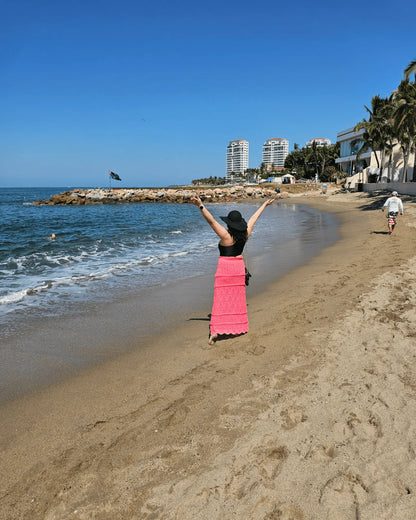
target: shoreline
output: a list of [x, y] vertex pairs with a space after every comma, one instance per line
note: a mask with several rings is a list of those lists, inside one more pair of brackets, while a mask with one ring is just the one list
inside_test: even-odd
[[[138, 287], [128, 295], [121, 290], [114, 289], [105, 297], [84, 302], [69, 310], [53, 317], [31, 318], [22, 323], [15, 314], [14, 321], [19, 324], [18, 330], [2, 341], [2, 365], [0, 369], [0, 406], [9, 400], [19, 398], [24, 394], [56, 383], [77, 373], [133, 350], [139, 349], [156, 335], [176, 326], [183, 326], [197, 308], [207, 321], [212, 303], [213, 283], [218, 255], [211, 250], [209, 257], [203, 258], [206, 265], [205, 273], [200, 275], [188, 273], [186, 278], [170, 280], [147, 287]], [[297, 206], [297, 211], [289, 201], [279, 201], [284, 214], [300, 213], [297, 237], [274, 245], [264, 238], [255, 235], [244, 255], [255, 278], [247, 289], [248, 297], [261, 292], [272, 279], [277, 279], [296, 266], [304, 264], [320, 250], [336, 240], [337, 225], [329, 214], [318, 212], [305, 205]], [[280, 208], [276, 207], [268, 211], [279, 215]], [[253, 206], [245, 204], [244, 208], [249, 214]], [[258, 201], [252, 201], [253, 205], [258, 205]], [[300, 222], [306, 220], [308, 226]]]
[[[414, 511], [416, 493], [404, 493], [414, 473], [410, 448], [415, 400], [406, 390], [407, 409], [400, 400], [400, 378], [404, 369], [398, 357], [388, 376], [392, 396], [385, 395], [384, 360], [395, 353], [374, 343], [374, 323], [386, 333], [395, 333], [401, 352], [408, 346], [398, 333], [411, 334], [412, 316], [404, 314], [407, 329], [402, 331], [403, 314], [414, 302], [413, 273], [405, 268], [415, 254], [412, 244], [416, 212], [405, 200], [405, 217], [401, 219], [395, 236], [385, 236], [385, 220], [374, 210], [381, 199], [363, 193], [320, 200], [297, 199], [295, 203], [305, 203], [324, 211], [332, 211], [341, 221], [341, 239], [308, 262], [270, 285], [266, 291], [248, 298], [250, 329], [249, 335], [220, 342], [209, 348], [201, 332], [205, 326], [197, 315], [183, 327], [160, 336], [139, 354], [133, 352], [57, 385], [3, 407], [1, 444], [5, 461], [1, 473], [2, 518], [10, 518], [12, 510], [22, 518], [117, 518], [232, 518], [285, 518], [321, 518], [331, 514], [347, 520], [359, 508], [362, 518], [404, 518], [407, 510]], [[407, 281], [386, 310], [386, 297], [389, 280]], [[395, 421], [409, 420], [407, 449], [392, 426]], [[371, 414], [365, 402], [377, 397], [389, 405]], [[394, 469], [382, 455], [390, 449], [401, 455]], [[379, 466], [383, 471], [377, 482], [370, 478]], [[387, 489], [388, 477], [395, 482], [394, 494]], [[412, 351], [404, 360], [410, 370]], [[375, 320], [377, 312], [384, 313], [382, 322]], [[409, 371], [408, 389], [414, 384]], [[393, 421], [384, 416], [388, 408]], [[357, 360], [365, 364], [365, 374]]]

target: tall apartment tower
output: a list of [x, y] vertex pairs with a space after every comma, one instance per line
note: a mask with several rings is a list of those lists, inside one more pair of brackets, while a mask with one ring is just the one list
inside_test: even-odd
[[262, 161], [266, 166], [268, 170], [271, 170], [273, 165], [275, 169], [280, 169], [284, 168], [284, 163], [287, 156], [289, 152], [289, 140], [282, 138], [273, 138], [265, 141], [263, 148]]
[[227, 147], [226, 164], [226, 176], [228, 180], [231, 176], [232, 172], [238, 175], [243, 175], [245, 171], [248, 167], [249, 149], [249, 144], [247, 140], [241, 139], [230, 141]]

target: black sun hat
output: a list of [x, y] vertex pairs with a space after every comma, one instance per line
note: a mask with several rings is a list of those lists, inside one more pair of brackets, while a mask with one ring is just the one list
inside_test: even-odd
[[246, 231], [247, 229], [247, 224], [246, 222], [239, 211], [234, 210], [234, 211], [229, 212], [228, 216], [220, 217], [228, 226], [229, 227], [238, 231]]

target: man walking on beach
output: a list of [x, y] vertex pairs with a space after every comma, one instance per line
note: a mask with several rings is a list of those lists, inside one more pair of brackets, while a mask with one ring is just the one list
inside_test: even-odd
[[393, 191], [392, 196], [387, 199], [382, 208], [382, 212], [387, 206], [388, 212], [388, 221], [389, 235], [392, 235], [396, 222], [396, 218], [399, 212], [403, 216], [403, 205], [401, 200], [398, 196], [397, 191]]

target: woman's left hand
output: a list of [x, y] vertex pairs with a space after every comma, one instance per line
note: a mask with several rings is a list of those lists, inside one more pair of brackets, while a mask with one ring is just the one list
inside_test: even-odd
[[270, 199], [268, 199], [265, 203], [266, 207], [267, 206], [273, 203], [276, 199], [272, 198]]
[[195, 197], [191, 197], [191, 199], [190, 199], [192, 203], [198, 206], [201, 206], [202, 204], [202, 202], [199, 196], [199, 194], [198, 193]]

